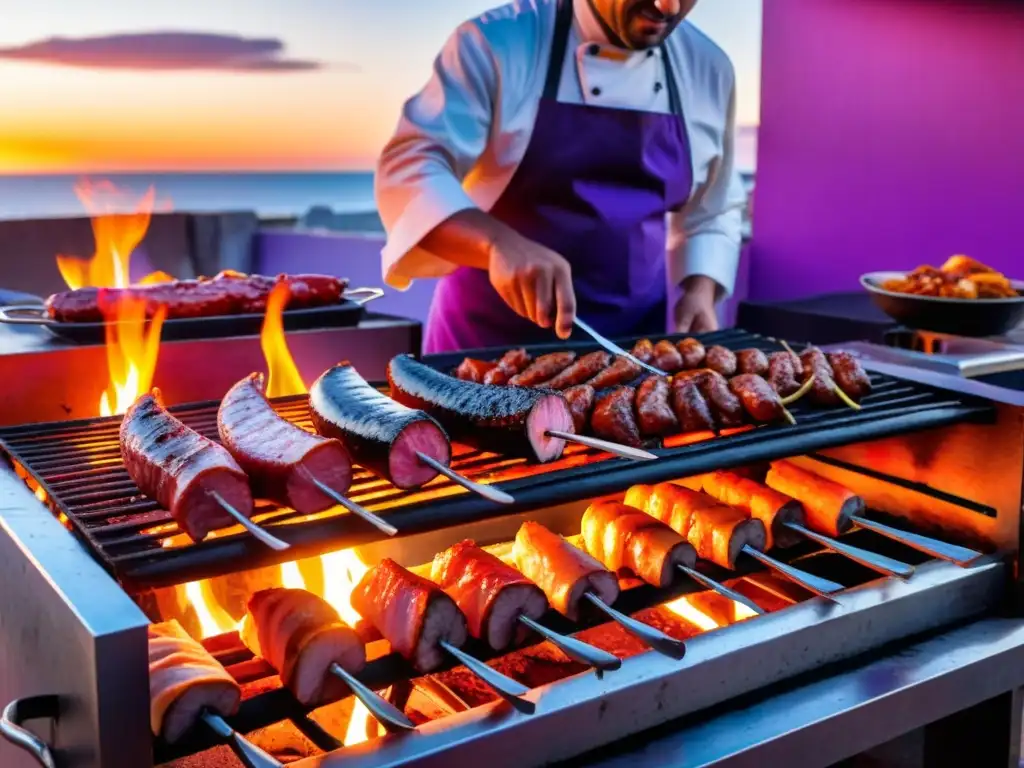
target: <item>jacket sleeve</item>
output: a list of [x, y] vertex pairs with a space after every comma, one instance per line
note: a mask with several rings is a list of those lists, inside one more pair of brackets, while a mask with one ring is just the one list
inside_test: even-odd
[[461, 183], [487, 146], [497, 92], [498, 74], [493, 54], [477, 25], [467, 21], [453, 33], [436, 59], [430, 79], [423, 89], [405, 103], [396, 132], [382, 152], [375, 175], [375, 196], [388, 239], [381, 256], [385, 283], [400, 290], [408, 287], [413, 279], [443, 276], [455, 269], [453, 264], [418, 247], [421, 240], [437, 226], [460, 211], [476, 207]]
[[686, 278], [695, 275], [710, 276], [720, 287], [719, 295], [726, 296], [733, 292], [738, 269], [742, 236], [742, 214], [746, 201], [746, 194], [735, 166], [735, 81], [730, 90], [722, 155], [714, 161], [709, 171], [707, 182], [695, 191], [692, 201], [680, 211], [669, 213], [668, 253], [668, 268], [673, 284], [678, 285]]

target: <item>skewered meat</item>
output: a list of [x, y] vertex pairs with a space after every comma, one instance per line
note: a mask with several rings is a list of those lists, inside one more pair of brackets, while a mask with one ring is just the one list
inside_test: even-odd
[[828, 354], [827, 358], [833, 373], [835, 382], [849, 398], [855, 402], [859, 402], [872, 391], [872, 387], [870, 379], [857, 358], [848, 352], [838, 352]]
[[460, 364], [455, 372], [455, 376], [461, 380], [472, 381], [478, 383], [483, 383], [486, 376], [490, 371], [497, 367], [497, 363], [479, 360], [467, 357]]
[[570, 387], [584, 384], [591, 379], [610, 364], [611, 356], [603, 350], [590, 353], [578, 359], [552, 378], [542, 383], [544, 387], [557, 390], [564, 390]]
[[327, 275], [279, 275], [274, 277], [225, 271], [213, 277], [119, 288], [103, 287], [86, 287], [54, 294], [47, 299], [46, 308], [50, 318], [65, 323], [103, 323], [106, 314], [119, 302], [131, 297], [145, 301], [147, 317], [152, 317], [160, 306], [166, 306], [168, 319], [190, 318], [245, 314], [265, 314], [269, 292], [280, 282], [288, 282], [290, 291], [287, 308], [292, 309], [338, 305], [347, 286], [347, 280]]
[[654, 354], [652, 365], [665, 373], [671, 374], [683, 369], [684, 365], [684, 361], [680, 352], [670, 341], [662, 340], [657, 343], [654, 347]]
[[581, 527], [587, 551], [613, 572], [629, 571], [647, 583], [662, 588], [672, 583], [679, 565], [694, 567], [697, 552], [686, 540], [670, 528], [642, 511], [614, 501], [600, 501], [590, 505], [582, 518]]
[[683, 432], [691, 432], [708, 431], [716, 429], [713, 415], [697, 384], [691, 378], [673, 379], [672, 388], [672, 407]]
[[630, 507], [646, 512], [650, 498], [653, 493], [653, 486], [639, 484], [630, 487], [627, 491], [624, 498], [624, 504]]
[[799, 357], [787, 351], [779, 351], [771, 354], [769, 360], [769, 369], [768, 380], [773, 389], [783, 398], [791, 396], [800, 389], [803, 376], [803, 367]]
[[502, 387], [463, 382], [441, 373], [407, 355], [400, 355], [391, 360], [388, 367], [388, 377], [393, 398], [404, 405], [424, 410], [436, 418], [456, 441], [481, 449], [507, 455], [522, 455], [541, 462], [552, 461], [561, 456], [566, 441], [548, 435], [549, 430], [573, 432], [573, 418], [568, 404], [560, 394], [547, 390], [522, 387]]
[[634, 357], [646, 363], [651, 363], [655, 355], [654, 346], [650, 339], [642, 339], [634, 345], [631, 353]]
[[543, 590], [551, 606], [574, 622], [579, 618], [579, 607], [585, 593], [592, 592], [606, 604], [612, 604], [619, 596], [619, 585], [615, 574], [603, 567], [597, 560], [538, 523], [528, 521], [522, 524], [515, 538], [513, 553], [517, 568], [528, 578]]
[[522, 372], [511, 377], [508, 383], [513, 386], [527, 387], [540, 385], [552, 378], [568, 367], [576, 358], [576, 352], [568, 351], [564, 352], [557, 352], [541, 356], [525, 368]]
[[661, 521], [686, 538], [695, 549], [699, 557], [731, 570], [735, 569], [736, 560], [746, 545], [758, 550], [763, 550], [766, 542], [765, 528], [760, 521], [749, 517], [737, 510], [719, 503], [710, 497], [671, 483], [661, 483], [652, 488], [644, 511]]
[[619, 356], [606, 368], [586, 383], [598, 390], [629, 383], [636, 379], [642, 372], [641, 366], [628, 358]]
[[232, 716], [238, 709], [242, 697], [239, 685], [202, 645], [190, 637], [175, 619], [164, 623], [151, 625], [148, 629], [148, 651], [151, 727], [154, 735], [161, 736], [168, 743], [175, 743], [196, 723], [203, 710], [209, 710], [223, 716]]
[[619, 386], [597, 397], [591, 419], [591, 428], [595, 435], [619, 444], [637, 447], [642, 445], [639, 428], [634, 413], [635, 390], [631, 387]]
[[584, 384], [564, 390], [563, 395], [568, 403], [571, 411], [576, 434], [582, 434], [588, 427], [596, 396], [595, 390], [591, 386]]
[[641, 435], [649, 437], [658, 437], [674, 433], [679, 430], [679, 421], [672, 408], [670, 385], [664, 377], [652, 376], [643, 381], [637, 391], [636, 398], [636, 412]]
[[730, 389], [740, 400], [745, 410], [754, 421], [760, 423], [774, 423], [785, 419], [785, 408], [778, 394], [762, 377], [751, 374], [739, 374], [729, 380]]
[[735, 354], [730, 350], [724, 347], [716, 345], [707, 349], [705, 358], [704, 365], [728, 378], [736, 374], [737, 370], [737, 359]]
[[766, 548], [770, 550], [777, 546], [783, 549], [801, 542], [801, 537], [786, 527], [786, 523], [805, 525], [804, 510], [800, 502], [791, 497], [755, 481], [732, 472], [718, 471], [703, 476], [703, 490], [722, 503], [742, 509], [753, 518], [761, 521], [766, 531]]
[[257, 592], [249, 599], [248, 612], [241, 634], [242, 641], [255, 655], [262, 658], [279, 673], [283, 684], [291, 690], [299, 702], [312, 708], [346, 695], [348, 688], [330, 672], [331, 665], [337, 662], [345, 671], [356, 673], [364, 667], [366, 660], [365, 647], [355, 631], [343, 623], [334, 608], [318, 596], [301, 589], [272, 588]]
[[264, 395], [264, 379], [262, 373], [254, 373], [237, 383], [224, 397], [218, 411], [218, 430], [221, 441], [247, 475], [256, 496], [274, 501], [304, 514], [313, 514], [331, 507], [336, 503], [313, 484], [314, 478], [343, 496], [350, 486], [352, 475], [351, 458], [341, 442], [311, 434], [278, 415]]
[[445, 655], [438, 641], [444, 640], [456, 647], [461, 647], [467, 639], [466, 620], [454, 601], [436, 584], [412, 573], [386, 557], [367, 572], [353, 591], [351, 597], [352, 606], [360, 616], [371, 623], [391, 645], [392, 649], [402, 655], [421, 673], [429, 673], [443, 664]]
[[822, 406], [833, 406], [841, 404], [841, 400], [835, 391], [836, 387], [831, 366], [823, 352], [816, 348], [807, 348], [800, 356], [804, 371], [803, 384], [813, 375], [815, 380], [807, 396], [812, 403]]
[[764, 377], [768, 375], [769, 371], [769, 359], [761, 350], [754, 348], [741, 350], [736, 353], [737, 369], [740, 374], [751, 374]]
[[355, 461], [402, 489], [419, 487], [436, 477], [437, 472], [420, 461], [416, 452], [421, 452], [444, 464], [450, 463], [451, 451], [447, 435], [438, 423], [424, 412], [408, 408], [385, 396], [365, 381], [351, 365], [343, 363], [329, 369], [316, 380], [310, 389], [309, 402], [311, 420], [319, 435], [340, 440], [345, 445]]
[[853, 492], [834, 482], [806, 470], [788, 461], [773, 462], [765, 480], [769, 487], [796, 499], [803, 504], [809, 525], [812, 529], [829, 536], [839, 536], [851, 526], [851, 517], [863, 515], [865, 507], [864, 500]]
[[732, 391], [729, 386], [729, 381], [721, 373], [708, 369], [702, 369], [693, 373], [690, 380], [696, 384], [701, 394], [709, 405], [716, 422], [723, 428], [742, 426], [745, 422], [745, 412], [741, 401]]
[[525, 639], [529, 631], [517, 618], [522, 615], [536, 620], [543, 616], [547, 608], [547, 600], [542, 590], [519, 572], [495, 556], [476, 546], [473, 541], [465, 540], [436, 555], [432, 563], [431, 577], [456, 603], [466, 618], [469, 632], [472, 636], [485, 642], [494, 650], [501, 651]]
[[705, 361], [706, 353], [704, 345], [696, 339], [692, 338], [687, 338], [677, 342], [677, 348], [683, 360], [683, 365], [684, 369], [695, 369], [703, 365]]
[[142, 395], [127, 410], [121, 425], [119, 440], [122, 459], [129, 475], [142, 492], [159, 503], [194, 541], [201, 541], [213, 530], [234, 524], [234, 519], [211, 494], [216, 493], [241, 514], [251, 517], [254, 508], [248, 478], [228, 450], [186, 426], [163, 407], [159, 390], [154, 388], [152, 393]]
[[510, 378], [526, 368], [530, 361], [530, 357], [524, 348], [507, 351], [497, 362], [496, 366], [485, 374], [482, 384], [502, 385], [508, 383]]

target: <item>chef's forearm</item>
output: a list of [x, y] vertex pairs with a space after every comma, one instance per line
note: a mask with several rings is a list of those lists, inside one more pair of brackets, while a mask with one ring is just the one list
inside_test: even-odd
[[479, 209], [467, 209], [454, 214], [436, 227], [424, 237], [420, 244], [422, 248], [437, 256], [460, 266], [464, 266], [485, 269], [489, 267], [491, 253], [495, 245], [514, 234], [510, 228], [487, 213]]

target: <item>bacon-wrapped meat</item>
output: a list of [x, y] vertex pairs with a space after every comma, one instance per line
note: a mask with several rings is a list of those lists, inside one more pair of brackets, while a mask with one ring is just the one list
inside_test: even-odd
[[820, 533], [835, 537], [846, 531], [851, 526], [851, 517], [863, 515], [865, 508], [864, 499], [835, 482], [804, 469], [788, 461], [777, 461], [772, 464], [766, 478], [767, 485], [774, 490], [796, 499], [803, 504], [809, 526]]
[[801, 542], [801, 537], [786, 527], [786, 523], [805, 524], [804, 511], [799, 501], [753, 480], [732, 472], [718, 471], [703, 476], [703, 490], [722, 503], [739, 508], [763, 523], [767, 534], [766, 548], [770, 550], [777, 546], [783, 549]]

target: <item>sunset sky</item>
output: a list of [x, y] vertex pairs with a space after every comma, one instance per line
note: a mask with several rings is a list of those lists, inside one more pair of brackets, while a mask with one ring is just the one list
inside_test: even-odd
[[[402, 101], [425, 83], [433, 58], [458, 22], [500, 3], [494, 0], [256, 0], [236, 4], [209, 0], [90, 0], [30, 0], [4, 16], [0, 32], [0, 174], [221, 170], [335, 170], [371, 168], [377, 151], [393, 130]], [[732, 55], [740, 81], [739, 122], [756, 125], [759, 106], [761, 0], [702, 0], [691, 18]]]

